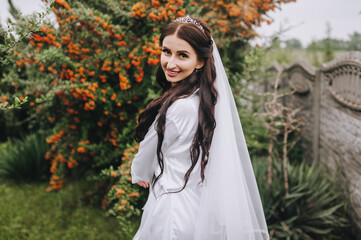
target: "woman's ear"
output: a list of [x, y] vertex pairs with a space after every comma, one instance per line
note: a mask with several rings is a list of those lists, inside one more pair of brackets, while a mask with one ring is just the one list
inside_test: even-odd
[[204, 60], [199, 60], [197, 61], [196, 70], [200, 70], [204, 65]]

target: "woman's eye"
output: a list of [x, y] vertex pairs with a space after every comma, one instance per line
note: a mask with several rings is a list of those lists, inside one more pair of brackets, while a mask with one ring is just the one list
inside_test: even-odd
[[170, 54], [170, 51], [166, 49], [161, 50], [166, 54]]
[[186, 54], [182, 53], [180, 53], [180, 57], [183, 58], [187, 58], [188, 56]]

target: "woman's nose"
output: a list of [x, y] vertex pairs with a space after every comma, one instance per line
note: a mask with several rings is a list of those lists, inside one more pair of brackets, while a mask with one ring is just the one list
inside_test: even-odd
[[177, 66], [176, 61], [176, 59], [172, 56], [171, 58], [170, 56], [168, 63], [167, 64], [167, 68], [170, 69], [175, 68]]

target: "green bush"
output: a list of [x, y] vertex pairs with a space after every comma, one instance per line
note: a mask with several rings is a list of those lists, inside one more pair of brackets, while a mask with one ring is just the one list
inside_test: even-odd
[[[349, 219], [346, 212], [347, 208], [347, 204], [341, 199], [341, 194], [338, 190], [329, 176], [323, 173], [322, 169], [315, 164], [310, 165], [302, 163], [295, 165], [289, 164], [288, 170], [289, 186], [289, 194], [287, 197], [285, 192], [282, 168], [280, 164], [275, 164], [273, 171], [273, 181], [270, 189], [268, 190], [266, 184], [260, 184], [259, 187], [260, 194], [263, 201], [266, 218], [272, 239], [339, 239], [345, 236], [349, 230]], [[256, 178], [259, 183], [266, 182], [267, 172], [267, 165], [264, 160], [257, 159], [253, 162]]]
[[268, 137], [269, 131], [263, 123], [259, 116], [248, 110], [240, 107], [239, 113], [245, 138], [246, 140], [248, 150], [251, 158], [259, 156], [265, 156], [268, 152], [268, 141], [269, 143]]
[[2, 142], [4, 143], [0, 143], [0, 151], [1, 151], [6, 148], [7, 144], [7, 142]]
[[106, 197], [107, 203], [108, 214], [117, 218], [118, 222], [124, 233], [130, 240], [136, 232], [138, 226], [133, 223], [139, 221], [141, 213], [140, 209], [144, 206], [148, 191], [149, 190], [143, 189], [136, 184], [131, 184], [131, 177], [130, 173], [131, 169], [131, 164], [139, 145], [133, 147], [129, 146], [124, 152], [121, 165], [116, 169], [111, 166], [109, 169], [104, 169], [98, 179], [107, 179], [111, 186]]
[[10, 139], [4, 147], [0, 149], [0, 181], [7, 181], [9, 180], [17, 182], [22, 182], [32, 180], [47, 180], [49, 176], [49, 161], [45, 160], [44, 156], [47, 151], [49, 147], [45, 140], [45, 136], [39, 133], [35, 133], [18, 139]]

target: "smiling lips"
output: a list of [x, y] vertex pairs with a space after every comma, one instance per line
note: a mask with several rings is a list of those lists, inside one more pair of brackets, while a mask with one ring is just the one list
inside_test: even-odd
[[172, 71], [168, 69], [167, 68], [167, 73], [170, 77], [174, 77], [178, 75], [181, 71]]

